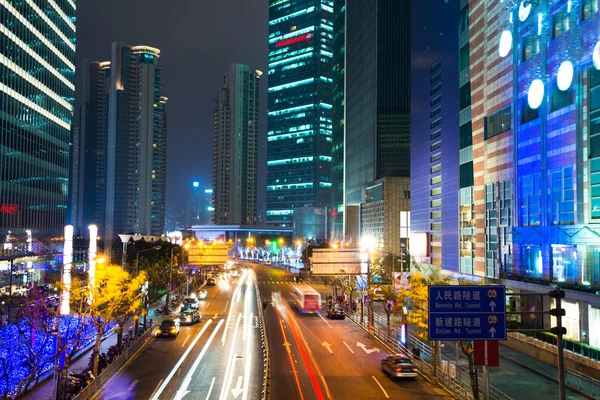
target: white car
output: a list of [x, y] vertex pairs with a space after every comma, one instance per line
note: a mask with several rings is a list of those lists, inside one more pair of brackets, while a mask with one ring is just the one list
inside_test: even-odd
[[205, 290], [203, 289], [198, 292], [197, 298], [201, 300], [205, 300], [207, 298], [208, 294], [209, 293]]

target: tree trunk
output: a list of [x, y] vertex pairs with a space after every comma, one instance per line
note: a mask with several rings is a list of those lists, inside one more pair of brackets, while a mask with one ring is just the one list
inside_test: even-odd
[[468, 355], [469, 369], [470, 381], [471, 381], [472, 393], [475, 400], [479, 399], [479, 392], [478, 381], [477, 370], [474, 364], [474, 359], [473, 354], [469, 354], [471, 355]]
[[430, 362], [432, 366], [433, 370], [433, 376], [437, 378], [437, 348], [435, 344], [435, 342], [430, 341], [429, 343], [431, 351], [431, 358]]
[[94, 376], [98, 376], [98, 364], [100, 352], [100, 347], [102, 339], [102, 333], [103, 335], [102, 329], [100, 326], [97, 330], [95, 341], [93, 356], [93, 365], [92, 372]]
[[120, 354], [122, 350], [122, 343], [123, 331], [123, 327], [119, 324], [117, 332], [117, 348], [119, 351]]

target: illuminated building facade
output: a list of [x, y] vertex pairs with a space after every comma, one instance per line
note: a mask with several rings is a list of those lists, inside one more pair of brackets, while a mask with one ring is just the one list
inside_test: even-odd
[[[369, 193], [379, 196], [377, 201], [394, 202], [378, 208], [384, 213], [388, 210], [400, 210], [409, 211], [409, 206], [404, 201], [410, 198], [409, 184], [403, 184], [402, 195], [386, 196], [386, 187], [395, 187], [394, 179], [386, 183], [384, 178], [410, 177], [411, 53], [411, 0], [380, 0], [369, 2], [358, 0], [347, 0], [345, 9], [346, 19], [345, 63], [344, 67], [345, 87], [344, 100], [345, 116], [344, 120], [345, 138], [343, 151], [345, 155], [344, 178], [345, 199], [344, 218], [344, 239], [357, 244], [367, 231], [362, 213], [373, 206]], [[401, 239], [397, 230], [395, 235], [390, 235], [384, 243], [377, 244], [387, 251], [400, 248]], [[390, 223], [400, 226], [400, 213], [391, 216]], [[379, 218], [388, 218], [382, 214]]]
[[516, 289], [547, 291], [547, 285], [530, 285], [534, 282], [557, 284], [566, 289], [567, 337], [600, 348], [600, 301], [596, 293], [600, 288], [600, 48], [599, 35], [600, 17], [597, 0], [519, 1], [513, 3], [470, 0], [469, 5], [470, 63], [474, 213], [476, 231], [474, 275], [495, 278]]
[[[84, 233], [91, 222], [98, 225], [100, 235], [110, 247], [113, 238], [120, 233], [163, 234], [165, 223], [167, 98], [162, 93], [162, 68], [158, 62], [160, 50], [146, 46], [132, 46], [119, 43], [112, 43], [110, 62], [85, 62], [83, 89], [84, 99], [79, 115], [79, 160], [75, 162], [72, 174], [79, 176], [77, 189], [73, 191], [71, 216], [76, 229]], [[73, 212], [76, 207], [80, 212]]]
[[[459, 0], [440, 2], [436, 0], [424, 0], [412, 9], [412, 27], [411, 150], [411, 251], [411, 255], [419, 262], [456, 270], [458, 263], [458, 224], [459, 216], [458, 201], [459, 179], [459, 96], [458, 59], [459, 35], [454, 34], [459, 18]], [[462, 40], [468, 44], [468, 36], [461, 35]], [[430, 13], [432, 8], [438, 8], [440, 12]], [[470, 87], [466, 86], [466, 92], [470, 97]], [[460, 106], [466, 108], [461, 97]]]
[[60, 234], [66, 222], [68, 198], [71, 127], [75, 89], [74, 85], [76, 44], [76, 7], [73, 1], [43, 1], [31, 2], [1, 1], [0, 6], [0, 98], [0, 235], [10, 231], [19, 235], [30, 229], [36, 234]]
[[[330, 207], [332, 200], [331, 166], [332, 162], [332, 115], [333, 15], [333, 0], [269, 0], [269, 80], [268, 97], [267, 192], [266, 223], [288, 227], [292, 226], [294, 210], [300, 207]], [[299, 236], [305, 236], [300, 232], [295, 232]]]
[[232, 224], [255, 225], [257, 220], [258, 121], [259, 83], [262, 72], [257, 70], [253, 71], [248, 65], [234, 64], [230, 68], [223, 85], [217, 92], [214, 114], [213, 153], [213, 182], [214, 224]]
[[333, 79], [333, 106], [332, 179], [333, 186], [332, 235], [335, 240], [343, 240], [344, 184], [344, 119], [345, 57], [345, 16], [346, 0], [334, 0], [334, 36]]
[[189, 190], [189, 194], [187, 202], [185, 223], [183, 226], [187, 228], [196, 225], [206, 225], [211, 224], [214, 212], [213, 202], [212, 204], [213, 190], [211, 189], [203, 189], [199, 181], [193, 181]]

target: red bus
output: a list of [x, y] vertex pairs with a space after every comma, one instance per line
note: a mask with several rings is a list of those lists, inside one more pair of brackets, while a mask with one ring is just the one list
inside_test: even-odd
[[321, 297], [319, 293], [311, 287], [307, 285], [303, 285], [294, 287], [293, 296], [297, 307], [300, 312], [305, 313], [317, 313], [321, 311]]

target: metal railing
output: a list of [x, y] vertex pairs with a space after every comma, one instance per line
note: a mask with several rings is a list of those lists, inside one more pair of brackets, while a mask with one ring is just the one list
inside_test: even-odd
[[77, 394], [72, 397], [73, 400], [85, 400], [89, 398], [97, 391], [102, 388], [107, 381], [111, 379], [128, 360], [134, 354], [150, 339], [154, 336], [154, 332], [156, 328], [156, 324], [153, 323], [143, 334], [128, 347], [107, 366], [98, 376]]
[[[423, 375], [437, 382], [453, 394], [457, 399], [464, 400], [473, 400], [472, 390], [470, 380], [470, 375], [468, 369], [463, 366], [455, 365], [445, 357], [441, 357], [442, 364], [438, 367], [436, 375], [431, 362], [431, 356], [432, 354], [430, 346], [412, 335], [407, 334], [407, 339], [411, 348], [419, 349], [419, 355], [417, 356], [399, 341], [388, 333], [387, 324], [387, 318], [373, 312], [374, 325], [369, 326], [368, 319], [368, 312], [364, 309], [364, 316], [362, 321], [359, 313], [352, 311], [346, 307], [346, 315], [365, 330], [396, 353], [400, 353], [408, 356], [419, 369]], [[511, 397], [490, 385], [490, 400], [511, 400]], [[483, 398], [483, 382], [481, 377], [478, 377], [480, 392], [480, 397]]]
[[566, 368], [566, 383], [567, 387], [575, 389], [580, 392], [590, 397], [600, 399], [600, 380], [595, 379], [570, 368]]
[[261, 345], [263, 352], [263, 371], [262, 392], [261, 399], [266, 400], [270, 399], [270, 390], [271, 368], [271, 363], [269, 346], [264, 321], [264, 315], [261, 298], [257, 281], [255, 276], [254, 282], [256, 290], [259, 326], [261, 337]]

